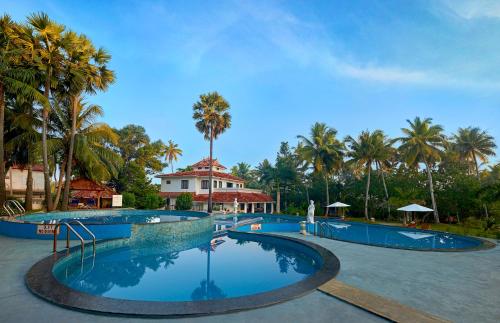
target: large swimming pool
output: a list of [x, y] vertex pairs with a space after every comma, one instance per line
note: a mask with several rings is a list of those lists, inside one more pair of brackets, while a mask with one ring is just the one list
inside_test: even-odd
[[[332, 239], [376, 246], [403, 249], [433, 251], [450, 251], [473, 250], [492, 245], [487, 241], [476, 238], [463, 236], [449, 233], [429, 230], [423, 230], [393, 226], [344, 221], [337, 219], [319, 219], [315, 226], [308, 224], [308, 229], [309, 233], [314, 234]], [[300, 229], [299, 221], [305, 220], [303, 218], [286, 216], [278, 216], [273, 220], [265, 215], [263, 221], [258, 222], [251, 224], [238, 227], [237, 230], [251, 232], [298, 232]], [[241, 219], [248, 217], [244, 216]]]

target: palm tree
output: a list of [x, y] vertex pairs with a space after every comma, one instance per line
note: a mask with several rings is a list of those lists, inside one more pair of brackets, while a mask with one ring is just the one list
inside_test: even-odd
[[459, 128], [457, 133], [453, 137], [454, 143], [460, 157], [464, 160], [473, 165], [478, 179], [480, 178], [478, 158], [483, 163], [487, 163], [490, 156], [495, 156], [495, 148], [497, 147], [495, 143], [494, 138], [485, 131], [477, 127], [468, 127], [466, 128]]
[[53, 206], [51, 194], [47, 140], [48, 136], [48, 122], [51, 109], [49, 98], [51, 94], [51, 90], [58, 81], [58, 73], [61, 68], [64, 57], [62, 51], [63, 45], [63, 34], [65, 27], [53, 21], [44, 13], [36, 13], [28, 17], [28, 23], [33, 29], [34, 33], [34, 37], [27, 38], [33, 41], [33, 43], [24, 45], [32, 50], [34, 57], [34, 61], [43, 77], [44, 81], [44, 95], [48, 103], [43, 107], [42, 116], [42, 153], [44, 173], [44, 186], [46, 206], [48, 210], [52, 210]]
[[64, 190], [61, 209], [66, 210], [68, 204], [72, 167], [73, 152], [77, 127], [76, 129], [78, 107], [83, 92], [94, 94], [98, 90], [103, 91], [107, 89], [109, 85], [114, 82], [114, 73], [106, 67], [111, 57], [105, 50], [101, 49], [96, 50], [90, 40], [83, 35], [78, 35], [72, 32], [68, 32], [64, 36], [66, 58], [63, 62], [63, 67], [61, 71], [63, 77], [60, 83], [61, 89], [59, 95], [67, 96], [72, 107], [72, 122], [68, 155], [66, 166], [66, 170]]
[[372, 164], [382, 160], [387, 159], [384, 148], [385, 148], [385, 136], [382, 131], [378, 130], [372, 132], [364, 131], [358, 136], [357, 140], [349, 136], [345, 140], [349, 147], [348, 155], [352, 158], [348, 162], [348, 164], [353, 165], [355, 169], [361, 170], [367, 178], [365, 193], [365, 207], [364, 212], [366, 220], [369, 220], [368, 210], [370, 183], [371, 185], [371, 178]]
[[310, 139], [300, 135], [298, 137], [300, 141], [297, 151], [299, 158], [312, 166], [314, 172], [323, 174], [325, 178], [326, 190], [326, 204], [330, 205], [329, 194], [329, 188], [328, 184], [329, 178], [333, 171], [340, 169], [343, 159], [345, 146], [336, 137], [337, 131], [323, 123], [315, 123], [311, 128], [310, 135]]
[[[76, 120], [75, 124], [76, 130], [74, 140], [74, 152], [72, 161], [79, 175], [98, 181], [108, 180], [114, 177], [118, 174], [118, 170], [122, 163], [120, 156], [110, 148], [110, 145], [116, 145], [118, 141], [118, 136], [106, 123], [96, 123], [95, 119], [103, 114], [102, 107], [95, 105], [88, 105], [81, 98], [76, 106]], [[61, 173], [57, 190], [55, 203], [56, 207], [59, 200], [62, 184], [62, 170], [69, 160], [69, 150], [73, 128], [73, 121], [74, 105], [67, 100], [63, 101], [54, 101], [54, 106], [52, 119], [53, 131], [57, 137], [49, 141], [49, 146], [50, 150], [60, 149], [64, 157], [61, 166]]]
[[213, 141], [218, 138], [218, 136], [231, 126], [231, 116], [228, 111], [230, 107], [229, 103], [220, 95], [216, 92], [212, 92], [200, 95], [200, 100], [193, 105], [193, 119], [196, 121], [195, 126], [203, 134], [205, 139], [210, 141], [209, 170], [209, 182], [208, 213], [212, 212], [212, 181], [213, 145]]
[[0, 135], [0, 205], [3, 205], [6, 197], [5, 182], [4, 137], [4, 124], [6, 104], [6, 94], [10, 94], [16, 96], [20, 99], [33, 101], [35, 100], [42, 104], [47, 104], [47, 102], [34, 85], [34, 73], [33, 69], [29, 68], [23, 58], [25, 53], [20, 43], [19, 38], [22, 32], [22, 27], [13, 22], [8, 14], [0, 17]]
[[281, 208], [280, 210], [281, 197], [280, 192], [279, 177], [278, 179], [276, 168], [270, 163], [268, 159], [264, 159], [256, 168], [256, 174], [258, 178], [258, 182], [263, 186], [264, 191], [270, 193], [275, 185], [276, 187], [276, 212], [280, 214]]
[[[481, 180], [480, 176], [478, 159], [483, 163], [488, 163], [488, 157], [495, 156], [495, 151], [496, 145], [493, 137], [486, 132], [477, 127], [468, 127], [466, 128], [459, 128], [458, 133], [453, 136], [455, 149], [457, 150], [460, 157], [462, 159], [473, 165], [475, 170], [477, 179]], [[485, 203], [483, 206], [486, 218], [489, 217], [487, 205]]]
[[422, 120], [417, 116], [413, 121], [407, 120], [410, 128], [402, 128], [402, 131], [405, 136], [397, 139], [402, 143], [399, 148], [406, 163], [410, 166], [414, 166], [418, 167], [418, 163], [423, 163], [426, 169], [433, 210], [435, 223], [439, 223], [439, 216], [435, 198], [431, 169], [431, 165], [440, 160], [442, 152], [441, 148], [445, 145], [446, 140], [443, 134], [443, 127], [440, 125], [433, 125], [431, 117]]
[[170, 164], [172, 174], [174, 171], [173, 163], [174, 161], [178, 162], [178, 158], [180, 155], [181, 157], [183, 152], [182, 149], [178, 148], [178, 144], [176, 144], [171, 140], [169, 140], [165, 150], [165, 160]]

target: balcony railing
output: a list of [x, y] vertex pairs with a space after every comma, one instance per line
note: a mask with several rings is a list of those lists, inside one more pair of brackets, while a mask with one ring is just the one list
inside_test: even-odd
[[257, 189], [241, 188], [234, 187], [232, 188], [215, 188], [214, 187], [213, 192], [228, 193], [240, 192], [243, 193], [262, 193], [262, 190]]

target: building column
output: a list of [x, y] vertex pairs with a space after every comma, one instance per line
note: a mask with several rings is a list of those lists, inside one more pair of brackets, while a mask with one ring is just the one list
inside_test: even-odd
[[271, 214], [275, 213], [274, 212], [274, 202], [272, 202], [271, 205]]
[[251, 203], [251, 213], [254, 213], [255, 211], [255, 203]]
[[264, 213], [267, 213], [267, 202], [265, 202], [264, 205]]

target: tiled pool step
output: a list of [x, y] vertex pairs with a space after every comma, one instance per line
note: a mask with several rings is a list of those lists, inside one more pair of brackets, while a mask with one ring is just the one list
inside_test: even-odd
[[334, 279], [332, 279], [317, 289], [322, 292], [377, 315], [394, 322], [424, 322], [435, 323], [452, 322], [430, 314], [382, 297], [362, 290], [343, 283]]

